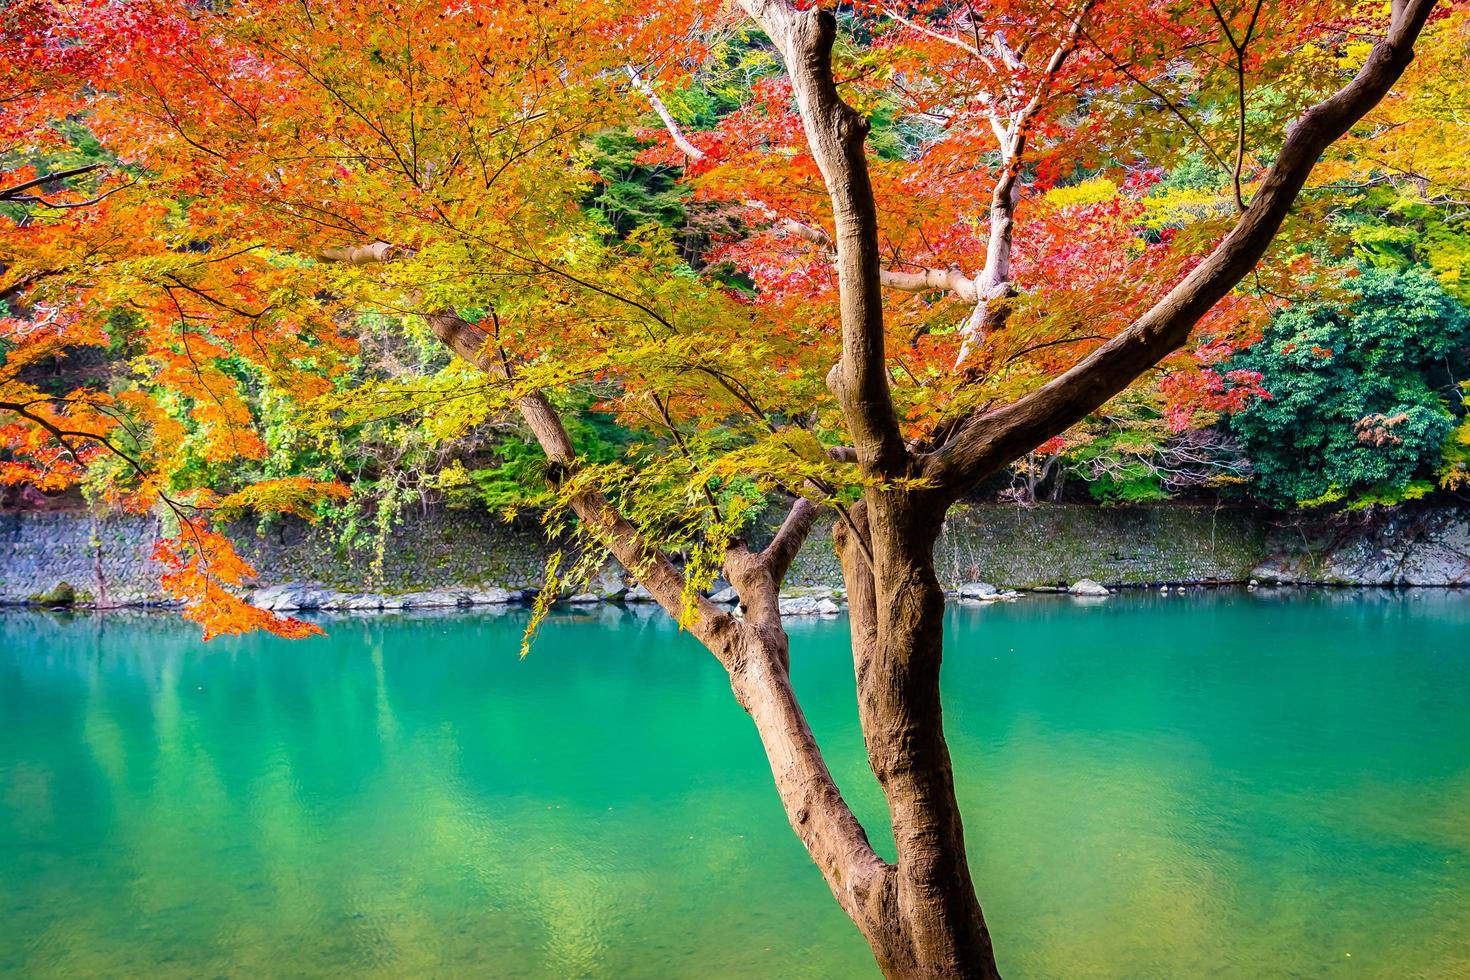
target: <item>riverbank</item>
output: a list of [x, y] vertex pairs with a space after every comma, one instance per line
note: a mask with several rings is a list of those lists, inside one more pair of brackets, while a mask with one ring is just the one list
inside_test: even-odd
[[[1011, 592], [1056, 591], [1086, 579], [1113, 588], [1259, 583], [1266, 585], [1464, 586], [1470, 583], [1470, 511], [1457, 506], [1417, 507], [1314, 519], [1241, 508], [1177, 505], [1109, 509], [1079, 505], [971, 505], [952, 513], [936, 550], [936, 565], [944, 587], [957, 597], [983, 601]], [[253, 602], [270, 609], [389, 609], [489, 605], [526, 601], [539, 590], [548, 550], [534, 523], [508, 523], [462, 510], [407, 517], [385, 541], [380, 562], [374, 548], [345, 548], [332, 528], [290, 520], [238, 525], [231, 532], [238, 548], [259, 572]], [[69, 583], [81, 605], [145, 605], [165, 603], [150, 550], [162, 531], [155, 517], [60, 511], [0, 514], [0, 603], [19, 604]], [[817, 529], [803, 547], [788, 576], [786, 604], [789, 614], [835, 612], [841, 605], [843, 583], [827, 529]], [[563, 597], [567, 603], [636, 602], [647, 597], [610, 566], [584, 592]]]

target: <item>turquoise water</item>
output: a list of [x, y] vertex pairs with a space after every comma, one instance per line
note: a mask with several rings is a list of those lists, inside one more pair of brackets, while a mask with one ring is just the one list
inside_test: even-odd
[[[128, 976], [860, 977], [873, 975], [869, 957], [785, 824], [755, 736], [713, 660], [659, 619], [610, 610], [552, 618], [527, 661], [516, 656], [523, 613], [331, 620], [329, 637], [294, 643], [259, 637], [200, 643], [189, 626], [163, 616], [0, 614], [0, 976]], [[952, 613], [946, 667], [947, 719], [979, 888], [1007, 977], [1461, 977], [1470, 968], [1470, 594], [1272, 593], [1115, 597], [1097, 605], [1051, 597]], [[842, 623], [793, 626], [794, 678], [837, 777], [882, 850], [882, 805], [863, 760]]]

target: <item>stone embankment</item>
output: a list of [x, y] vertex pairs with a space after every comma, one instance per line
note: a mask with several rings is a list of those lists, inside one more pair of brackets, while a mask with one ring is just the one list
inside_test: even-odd
[[[1117, 587], [1258, 582], [1268, 585], [1470, 586], [1470, 511], [1453, 507], [1421, 507], [1316, 520], [1225, 507], [1165, 506], [1108, 509], [1074, 505], [975, 505], [954, 511], [936, 549], [937, 568], [948, 593], [962, 602], [1005, 601], [1026, 590], [1102, 595]], [[539, 589], [548, 549], [534, 524], [505, 524], [483, 514], [442, 512], [404, 520], [382, 547], [345, 547], [332, 529], [291, 520], [235, 527], [231, 536], [259, 574], [251, 601], [273, 610], [367, 610], [497, 605], [529, 601]], [[44, 512], [0, 515], [0, 603], [19, 603], [56, 592], [61, 583], [70, 584], [79, 602], [100, 605], [145, 605], [165, 602], [150, 554], [162, 528], [153, 517]], [[842, 579], [827, 530], [817, 530], [792, 566], [781, 608], [789, 615], [834, 615], [843, 605]], [[648, 594], [610, 567], [583, 591], [560, 600], [572, 604], [649, 601]], [[717, 582], [711, 598], [734, 604], [734, 592]]]

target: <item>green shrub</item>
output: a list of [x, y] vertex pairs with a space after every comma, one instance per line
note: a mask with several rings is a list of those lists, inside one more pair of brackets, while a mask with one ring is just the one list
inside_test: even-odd
[[1354, 281], [1358, 296], [1346, 310], [1330, 305], [1297, 305], [1276, 316], [1261, 342], [1234, 358], [1229, 367], [1260, 372], [1270, 398], [1255, 400], [1230, 418], [1229, 428], [1254, 462], [1258, 492], [1273, 502], [1315, 504], [1362, 498], [1390, 502], [1413, 496], [1441, 459], [1446, 440], [1456, 421], [1451, 397], [1456, 381], [1464, 377], [1470, 333], [1470, 316], [1429, 274], [1419, 270], [1370, 269]]

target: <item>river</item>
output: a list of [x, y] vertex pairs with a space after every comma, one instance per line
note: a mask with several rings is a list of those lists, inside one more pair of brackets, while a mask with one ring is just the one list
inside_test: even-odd
[[[553, 615], [526, 660], [517, 655], [525, 612], [324, 619], [328, 636], [294, 643], [258, 636], [201, 642], [195, 629], [167, 615], [0, 613], [0, 976], [437, 976], [665, 978], [843, 978], [875, 975], [870, 957], [785, 823], [756, 737], [715, 661], [658, 615], [602, 606], [590, 613]], [[947, 623], [946, 718], [978, 888], [1007, 977], [1470, 977], [1470, 593], [1265, 591], [1119, 595], [1091, 603], [1056, 596], [951, 612]], [[843, 619], [792, 624], [793, 677], [835, 775], [881, 852], [892, 852], [855, 721], [851, 665]]]

